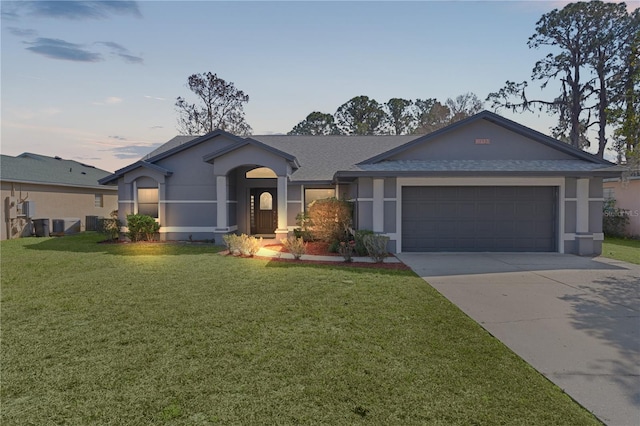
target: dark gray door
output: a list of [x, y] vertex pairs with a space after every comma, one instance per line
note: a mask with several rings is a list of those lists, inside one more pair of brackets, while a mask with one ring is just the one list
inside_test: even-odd
[[402, 250], [408, 252], [449, 251], [461, 251], [548, 252], [556, 250], [556, 187], [478, 186], [442, 187], [432, 186], [430, 187], [402, 187]]
[[250, 202], [251, 210], [251, 234], [270, 234], [274, 233], [277, 226], [277, 190], [274, 188], [255, 188], [251, 190], [251, 198]]

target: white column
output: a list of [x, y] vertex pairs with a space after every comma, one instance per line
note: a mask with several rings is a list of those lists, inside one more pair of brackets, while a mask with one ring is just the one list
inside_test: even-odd
[[165, 216], [165, 211], [166, 205], [164, 202], [166, 199], [166, 187], [165, 183], [158, 183], [158, 223], [163, 224]]
[[288, 222], [287, 201], [287, 176], [277, 176], [277, 205], [278, 227], [275, 234], [288, 234], [287, 220]]
[[373, 226], [373, 232], [380, 233], [384, 232], [384, 179], [376, 178], [373, 181]]
[[228, 227], [228, 223], [227, 214], [228, 210], [227, 201], [227, 180], [226, 176], [216, 176], [216, 189], [217, 211], [217, 228], [222, 231], [226, 231]]
[[589, 233], [589, 179], [585, 178], [581, 178], [577, 180], [577, 191], [576, 222], [576, 234]]
[[133, 205], [133, 214], [138, 214], [138, 199], [137, 186], [137, 182], [134, 180], [132, 183], [132, 189], [133, 195], [132, 193]]

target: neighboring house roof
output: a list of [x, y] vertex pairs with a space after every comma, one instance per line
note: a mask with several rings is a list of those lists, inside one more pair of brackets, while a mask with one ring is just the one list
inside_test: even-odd
[[80, 162], [30, 153], [24, 153], [16, 157], [5, 155], [0, 155], [0, 180], [10, 182], [31, 183], [47, 185], [51, 185], [107, 189], [99, 184], [99, 180], [110, 175], [110, 172]]

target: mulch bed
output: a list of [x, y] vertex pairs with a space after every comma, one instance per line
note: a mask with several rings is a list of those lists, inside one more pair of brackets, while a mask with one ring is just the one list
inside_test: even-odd
[[[395, 263], [381, 263], [359, 262], [345, 262], [327, 261], [305, 260], [284, 259], [276, 257], [273, 258], [257, 256], [253, 258], [266, 259], [278, 262], [293, 262], [302, 264], [327, 265], [342, 267], [372, 268], [375, 269], [400, 270], [411, 270], [408, 266], [401, 262]], [[319, 242], [307, 242], [306, 251], [306, 255], [333, 256], [342, 257], [337, 253], [328, 252], [329, 243]], [[264, 246], [266, 249], [282, 253], [288, 253], [288, 250], [281, 244], [269, 244]]]

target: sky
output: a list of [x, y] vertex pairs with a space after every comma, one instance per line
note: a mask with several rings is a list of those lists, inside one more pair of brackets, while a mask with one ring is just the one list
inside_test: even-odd
[[[383, 103], [394, 97], [446, 100], [471, 91], [482, 99], [501, 88], [507, 80], [518, 81], [528, 80], [535, 63], [549, 52], [526, 47], [540, 16], [567, 3], [558, 1], [511, 1], [315, 2], [117, 1], [113, 2], [1, 1], [1, 128], [0, 151], [7, 156], [30, 152], [80, 161], [112, 172], [126, 166], [178, 134], [175, 100], [180, 95], [193, 102], [186, 84], [189, 74], [213, 72], [250, 96], [244, 112], [254, 134], [286, 133], [313, 111], [331, 113], [354, 96], [365, 95]], [[499, 114], [547, 134], [555, 119], [543, 113], [515, 114], [502, 110]], [[531, 95], [551, 97], [556, 93], [531, 85]]]

